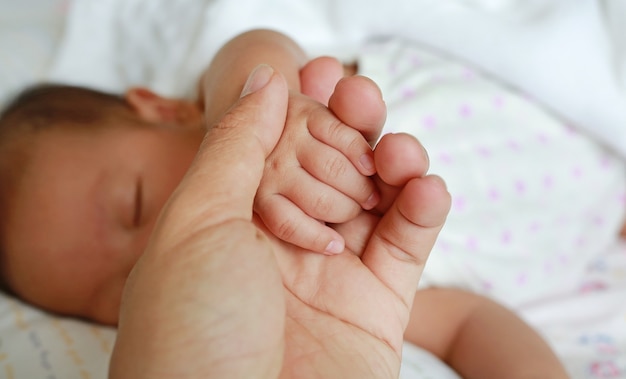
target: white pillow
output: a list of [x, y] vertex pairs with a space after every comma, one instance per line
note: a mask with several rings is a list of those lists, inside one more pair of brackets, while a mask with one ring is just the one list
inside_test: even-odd
[[250, 28], [267, 27], [286, 32], [310, 52], [350, 57], [362, 43], [375, 36], [398, 36], [426, 44], [464, 60], [532, 96], [578, 128], [591, 134], [626, 157], [626, 67], [625, 6], [623, 0], [445, 0], [341, 0], [178, 0], [108, 0], [104, 1], [79, 1], [75, 3], [62, 50], [50, 77], [118, 91], [132, 84], [148, 85], [164, 94], [180, 96], [190, 93], [199, 74], [220, 46], [231, 37]]
[[[115, 340], [115, 329], [77, 320], [59, 317], [45, 313], [4, 294], [0, 293], [0, 373], [4, 373], [6, 378], [106, 379], [108, 375], [108, 363]], [[400, 379], [427, 379], [435, 377], [439, 379], [459, 379], [457, 375], [431, 354], [412, 345], [406, 344], [403, 353], [403, 365]]]
[[44, 78], [54, 58], [56, 50], [62, 36], [67, 5], [64, 0], [25, 0], [23, 1], [0, 1], [0, 110], [8, 100], [25, 87]]
[[106, 379], [108, 370], [108, 362], [115, 338], [115, 329], [106, 327], [97, 326], [87, 322], [50, 315], [0, 292], [0, 372], [4, 373], [7, 379], [18, 378]]

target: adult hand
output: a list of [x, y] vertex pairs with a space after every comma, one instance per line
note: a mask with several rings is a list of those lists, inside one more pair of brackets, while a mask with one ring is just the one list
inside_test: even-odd
[[286, 116], [288, 89], [284, 78], [265, 65], [256, 69], [247, 82], [242, 99], [208, 132], [188, 173], [163, 209], [148, 246], [129, 277], [122, 302], [117, 339], [110, 366], [109, 378], [273, 378], [279, 375], [283, 358], [285, 305], [281, 278], [272, 248], [263, 234], [251, 223], [253, 199], [263, 171], [265, 158], [272, 150], [282, 131]]
[[[287, 87], [283, 77], [262, 65], [250, 79], [247, 93], [208, 134], [188, 174], [163, 211], [150, 243], [129, 279], [122, 306], [118, 336], [111, 363], [110, 378], [276, 378], [280, 377], [371, 378], [393, 377], [398, 375], [402, 337], [419, 274], [449, 207], [449, 197], [441, 180], [425, 176], [425, 156], [416, 140], [406, 136], [390, 136], [377, 147], [375, 155], [383, 196], [380, 211], [383, 216], [364, 213], [351, 222], [336, 227], [346, 239], [349, 251], [337, 256], [329, 257], [303, 251], [266, 235], [252, 223], [252, 202], [262, 174], [264, 160], [276, 143], [286, 119]], [[396, 157], [416, 158], [417, 165], [394, 165]]]
[[[385, 135], [374, 149], [377, 185], [382, 194], [381, 201], [374, 212], [363, 211], [350, 222], [332, 225], [346, 240], [346, 252], [338, 256], [318, 257], [288, 244], [282, 244], [268, 232], [274, 243], [287, 294], [287, 348], [282, 373], [287, 377], [313, 377], [372, 378], [397, 377], [401, 354], [402, 336], [424, 264], [450, 207], [450, 197], [441, 178], [426, 175], [429, 164], [427, 154], [415, 138], [407, 134]], [[339, 61], [323, 57], [311, 61], [300, 72], [302, 92], [329, 106], [339, 119], [359, 131], [373, 144], [379, 135], [385, 115], [385, 107], [378, 87], [365, 77], [342, 78], [343, 72]]]

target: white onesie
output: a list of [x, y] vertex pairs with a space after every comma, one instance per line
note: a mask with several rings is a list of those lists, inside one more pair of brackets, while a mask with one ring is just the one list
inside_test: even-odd
[[359, 56], [359, 72], [378, 82], [389, 110], [385, 132], [407, 132], [417, 137], [428, 150], [431, 162], [431, 172], [444, 178], [452, 195], [453, 205], [446, 224], [427, 264], [421, 286], [458, 287], [485, 294], [513, 307], [572, 290], [590, 260], [614, 241], [624, 216], [626, 172], [623, 164], [605, 149], [529, 99], [465, 65], [412, 43], [390, 40], [370, 42]]

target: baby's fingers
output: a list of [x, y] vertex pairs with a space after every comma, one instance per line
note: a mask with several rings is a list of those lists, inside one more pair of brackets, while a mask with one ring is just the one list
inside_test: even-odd
[[[320, 182], [310, 184], [319, 187], [324, 184], [332, 188], [360, 205], [361, 208], [368, 210], [374, 208], [378, 203], [380, 199], [377, 188], [372, 178], [361, 173], [348, 158], [335, 149], [322, 143], [316, 141], [302, 147], [298, 152], [298, 159], [303, 169]], [[328, 196], [328, 207], [317, 207], [321, 209], [311, 209], [311, 204], [319, 204], [320, 192], [313, 192], [313, 187], [303, 187], [301, 181], [299, 189], [306, 188], [306, 191], [298, 191], [299, 197], [308, 197], [300, 201], [293, 199], [295, 203], [311, 210], [305, 210], [308, 214], [327, 222], [343, 222], [351, 219], [343, 216], [331, 217], [340, 213], [330, 200], [338, 199], [338, 195]], [[330, 189], [319, 189], [325, 193], [329, 193]], [[373, 168], [373, 160], [371, 163]]]
[[345, 244], [343, 237], [337, 232], [316, 219], [311, 217], [305, 213], [297, 206], [287, 198], [279, 194], [275, 194], [262, 198], [255, 199], [255, 211], [270, 232], [280, 239], [307, 250], [332, 255], [338, 254], [344, 251]]
[[357, 130], [372, 146], [377, 139], [381, 132], [386, 118], [386, 106], [382, 97], [382, 93], [376, 84], [370, 79], [366, 77], [358, 75], [341, 79], [337, 84], [328, 104], [329, 109], [344, 123]]
[[372, 149], [365, 137], [357, 130], [348, 125], [344, 124], [325, 109], [324, 110], [313, 113], [308, 120], [308, 129], [312, 136], [319, 141], [335, 149], [344, 155], [362, 175], [370, 176], [376, 173], [374, 162]]

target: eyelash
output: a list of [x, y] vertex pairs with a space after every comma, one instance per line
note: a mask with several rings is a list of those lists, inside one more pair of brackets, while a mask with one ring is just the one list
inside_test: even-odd
[[142, 208], [142, 199], [143, 195], [142, 186], [142, 182], [141, 178], [138, 178], [135, 195], [135, 208], [134, 210], [133, 225], [138, 228], [141, 224]]

